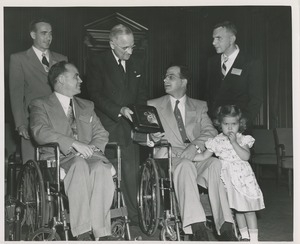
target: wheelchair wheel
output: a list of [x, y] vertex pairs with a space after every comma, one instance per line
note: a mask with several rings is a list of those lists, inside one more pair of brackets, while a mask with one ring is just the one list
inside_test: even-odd
[[43, 226], [44, 222], [45, 206], [45, 197], [44, 184], [41, 172], [37, 162], [31, 160], [26, 162], [23, 166], [19, 174], [17, 182], [17, 199], [22, 205], [24, 209], [24, 213], [21, 219], [21, 224], [22, 230], [25, 234], [32, 233], [36, 230]]
[[114, 221], [113, 222], [111, 226], [111, 232], [112, 236], [118, 239], [124, 239], [125, 235], [125, 222], [123, 220], [119, 219], [118, 219]]
[[140, 227], [143, 232], [149, 236], [153, 235], [156, 231], [159, 223], [160, 211], [160, 194], [159, 179], [157, 167], [155, 160], [149, 158], [143, 165], [141, 177], [140, 182], [140, 186], [138, 198], [139, 209], [140, 223]]
[[28, 241], [57, 241], [61, 240], [60, 235], [59, 237], [58, 233], [51, 229], [47, 228], [40, 228], [33, 233], [29, 235]]

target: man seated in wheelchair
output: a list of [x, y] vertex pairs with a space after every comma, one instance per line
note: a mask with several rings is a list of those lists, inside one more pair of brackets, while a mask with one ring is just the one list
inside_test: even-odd
[[[87, 100], [81, 99], [74, 95], [81, 93], [81, 80], [77, 69], [73, 64], [62, 61], [52, 66], [48, 75], [48, 79], [54, 91], [51, 95], [33, 100], [30, 106], [30, 126], [32, 134], [36, 142], [40, 145], [51, 143], [58, 143], [61, 151], [61, 168], [65, 171], [64, 183], [65, 191], [69, 200], [70, 218], [70, 222], [72, 234], [80, 240], [92, 240], [90, 234], [92, 232], [96, 240], [103, 236], [111, 235], [110, 209], [112, 202], [115, 187], [112, 176], [114, 169], [112, 165], [104, 155], [103, 153], [108, 140], [108, 133], [102, 125], [99, 119], [94, 112], [94, 106], [92, 102]], [[44, 150], [42, 157], [47, 158], [55, 156]]]
[[[234, 221], [228, 203], [226, 192], [220, 178], [221, 167], [221, 163], [217, 158], [212, 157], [204, 161], [198, 162], [193, 162], [196, 153], [205, 149], [204, 144], [207, 139], [216, 136], [217, 132], [207, 114], [208, 109], [206, 102], [190, 98], [186, 95], [187, 85], [190, 75], [187, 67], [176, 65], [168, 68], [164, 80], [164, 87], [167, 95], [154, 99], [148, 101], [148, 105], [156, 107], [159, 116], [165, 133], [158, 132], [144, 137], [143, 145], [148, 137], [147, 144], [150, 145], [163, 139], [168, 140], [172, 147], [172, 168], [175, 193], [178, 201], [183, 229], [186, 234], [193, 234], [193, 241], [209, 241], [206, 225], [205, 227], [206, 218], [204, 210], [200, 201], [200, 197], [197, 184], [205, 188], [207, 188], [216, 230], [220, 240], [227, 241], [237, 241], [233, 229], [233, 225]], [[166, 157], [167, 153], [166, 147], [159, 149], [154, 157], [159, 158]], [[144, 136], [139, 134], [134, 136], [140, 139]]]

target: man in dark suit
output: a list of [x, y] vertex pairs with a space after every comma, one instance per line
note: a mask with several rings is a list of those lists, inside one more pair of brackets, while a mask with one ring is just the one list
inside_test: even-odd
[[[49, 72], [49, 81], [55, 90], [53, 94], [33, 100], [30, 105], [30, 127], [35, 141], [41, 145], [54, 142], [59, 144], [61, 153], [61, 166], [65, 175], [64, 180], [65, 192], [69, 199], [70, 219], [72, 234], [80, 240], [91, 240], [89, 231], [93, 231], [94, 237], [97, 239], [111, 234], [110, 211], [115, 187], [113, 182], [112, 175], [115, 171], [103, 153], [108, 140], [108, 133], [104, 128], [94, 111], [94, 107], [93, 102], [75, 97], [75, 95], [80, 93], [82, 81], [75, 66], [65, 61], [62, 61], [52, 66]], [[53, 152], [45, 151], [42, 156], [46, 158], [54, 157]]]
[[52, 28], [50, 23], [44, 19], [31, 21], [30, 28], [30, 35], [33, 41], [32, 47], [23, 52], [12, 54], [10, 58], [9, 75], [9, 83], [11, 106], [15, 124], [15, 127], [18, 133], [21, 137], [21, 146], [23, 163], [30, 159], [34, 159], [34, 149], [28, 127], [29, 124], [28, 119], [29, 115], [28, 110], [29, 103], [35, 98], [51, 94], [52, 93], [50, 85], [48, 83], [47, 77], [49, 68], [56, 63], [63, 60], [67, 60], [67, 57], [49, 50], [52, 40]]
[[[172, 169], [175, 192], [178, 201], [183, 230], [188, 234], [193, 233], [193, 241], [209, 241], [205, 223], [206, 219], [205, 212], [201, 203], [197, 184], [208, 189], [209, 197], [217, 233], [221, 235], [220, 239], [224, 241], [236, 241], [233, 231], [233, 220], [229, 206], [225, 189], [220, 177], [221, 167], [221, 163], [217, 158], [213, 157], [201, 162], [195, 162], [194, 158], [197, 152], [205, 150], [205, 143], [208, 138], [212, 138], [218, 134], [207, 114], [207, 107], [206, 102], [190, 98], [186, 94], [187, 85], [190, 77], [189, 70], [184, 66], [177, 65], [168, 67], [164, 81], [164, 85], [167, 95], [154, 99], [148, 101], [148, 105], [156, 107], [165, 133], [159, 133], [150, 134], [149, 138], [156, 142], [162, 139], [166, 139], [172, 146]], [[167, 154], [166, 148], [160, 148], [153, 157], [158, 158], [165, 158]], [[138, 135], [140, 142], [144, 142], [143, 135]], [[182, 120], [178, 121], [177, 117], [182, 117]], [[151, 145], [150, 140], [146, 144]], [[179, 113], [174, 111], [178, 109]]]
[[95, 103], [95, 110], [106, 130], [109, 130], [109, 141], [113, 141], [118, 142], [121, 147], [122, 155], [122, 180], [121, 185], [132, 226], [138, 224], [137, 201], [138, 176], [139, 168], [139, 146], [133, 143], [131, 136], [131, 126], [130, 121], [132, 121], [131, 115], [133, 111], [127, 107], [131, 104], [146, 104], [147, 96], [147, 91], [145, 83], [143, 79], [141, 63], [131, 57], [134, 46], [134, 37], [132, 31], [126, 26], [120, 24], [113, 27], [110, 33], [110, 45], [111, 49], [91, 58], [87, 68], [87, 78], [88, 82], [87, 87], [90, 98]]
[[215, 25], [213, 32], [213, 45], [215, 48], [218, 55], [214, 56], [208, 60], [208, 65], [207, 94], [208, 98], [209, 114], [213, 117], [215, 109], [221, 105], [235, 104], [241, 108], [248, 121], [248, 128], [251, 129], [253, 121], [258, 114], [263, 101], [263, 74], [262, 65], [260, 61], [252, 59], [250, 56], [243, 53], [235, 43], [236, 41], [237, 30], [235, 26], [232, 22], [226, 21]]

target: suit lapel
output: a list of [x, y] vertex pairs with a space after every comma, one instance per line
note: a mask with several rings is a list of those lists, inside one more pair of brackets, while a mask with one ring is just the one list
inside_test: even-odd
[[47, 76], [47, 73], [44, 68], [37, 56], [32, 47], [31, 48], [27, 50], [27, 54], [29, 61], [35, 68], [39, 70]]
[[160, 106], [161, 106], [161, 111], [162, 111], [161, 115], [166, 122], [169, 126], [167, 127], [171, 128], [171, 129], [178, 140], [182, 141], [181, 135], [179, 131], [178, 127], [174, 114], [170, 100], [169, 96], [165, 96], [165, 97]]
[[195, 106], [191, 103], [191, 101], [189, 97], [186, 97], [185, 114], [185, 125], [186, 133], [189, 139], [191, 140], [192, 137], [190, 136], [192, 135], [195, 122], [196, 118], [196, 110]]
[[234, 83], [228, 81], [232, 80], [232, 76], [236, 76], [230, 73], [232, 73], [232, 68], [242, 69], [244, 63], [243, 56], [242, 58], [241, 53], [239, 53], [236, 58], [233, 64], [227, 74], [223, 81], [222, 80], [221, 85], [219, 91], [222, 91], [222, 93], [230, 89], [232, 89], [232, 86]]
[[111, 74], [112, 76], [112, 78], [110, 79], [114, 84], [115, 82], [116, 87], [124, 89], [123, 88], [125, 87], [125, 83], [123, 79], [123, 77], [121, 73], [117, 62], [111, 50], [108, 52], [107, 59], [106, 67], [108, 71], [107, 73]]
[[51, 123], [56, 130], [61, 132], [63, 133], [67, 132], [68, 135], [72, 135], [72, 133], [70, 125], [67, 117], [63, 109], [61, 104], [58, 99], [54, 92], [49, 97], [49, 106], [47, 110], [49, 114], [49, 118], [51, 122]]

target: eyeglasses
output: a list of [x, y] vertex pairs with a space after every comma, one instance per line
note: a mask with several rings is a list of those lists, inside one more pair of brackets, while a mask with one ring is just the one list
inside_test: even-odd
[[113, 42], [114, 44], [115, 45], [121, 49], [125, 52], [129, 52], [127, 51], [132, 50], [136, 47], [134, 44], [132, 46], [122, 47], [117, 44], [118, 43]]
[[164, 80], [167, 79], [171, 80], [175, 80], [177, 77], [177, 79], [181, 79], [181, 77], [171, 74], [167, 75], [165, 75]]

